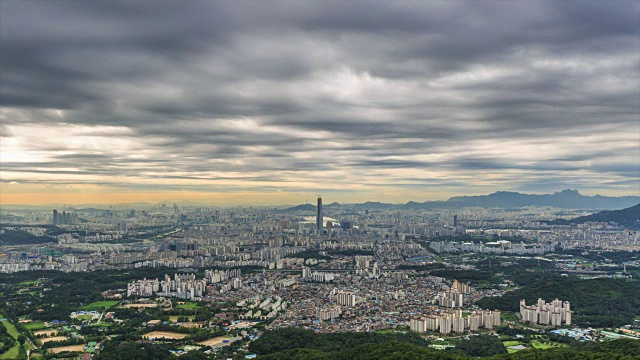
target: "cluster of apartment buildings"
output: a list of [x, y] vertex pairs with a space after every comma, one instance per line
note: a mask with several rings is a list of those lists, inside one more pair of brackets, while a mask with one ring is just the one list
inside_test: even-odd
[[493, 242], [481, 243], [477, 244], [472, 242], [456, 242], [434, 241], [430, 242], [430, 247], [435, 251], [439, 253], [450, 253], [465, 252], [482, 253], [505, 254], [521, 255], [528, 254], [543, 254], [554, 251], [554, 246], [549, 244], [538, 244], [528, 245], [523, 243], [517, 244], [504, 240]]
[[543, 299], [539, 298], [536, 305], [527, 306], [524, 299], [520, 300], [520, 313], [523, 321], [535, 324], [557, 326], [561, 326], [562, 324], [571, 325], [572, 317], [572, 313], [569, 302], [556, 299], [550, 303], [546, 303]]
[[501, 313], [497, 310], [493, 311], [485, 310], [474, 311], [464, 318], [461, 308], [455, 310], [442, 313], [429, 315], [410, 319], [409, 324], [411, 331], [422, 333], [429, 331], [438, 331], [442, 334], [448, 334], [452, 332], [457, 333], [464, 333], [465, 330], [472, 331], [477, 331], [482, 327], [486, 329], [491, 329], [501, 324]]
[[437, 297], [439, 305], [443, 307], [452, 308], [458, 308], [463, 306], [465, 294], [467, 295], [471, 293], [471, 288], [469, 284], [460, 282], [455, 279], [449, 291], [440, 292]]
[[324, 321], [332, 319], [337, 318], [342, 314], [342, 309], [338, 306], [333, 306], [333, 307], [318, 309], [316, 311], [316, 318], [319, 320]]
[[203, 279], [196, 279], [195, 274], [175, 274], [173, 280], [169, 275], [165, 275], [163, 280], [153, 279], [144, 279], [128, 283], [127, 292], [127, 297], [149, 297], [154, 295], [166, 297], [173, 297], [183, 299], [193, 299], [203, 297], [206, 293], [208, 284], [215, 284], [228, 281], [228, 283], [223, 285], [219, 291], [226, 292], [233, 289], [240, 289], [243, 285], [240, 269], [222, 271], [218, 270], [206, 270]]
[[381, 274], [381, 271], [379, 267], [377, 262], [375, 261], [373, 256], [360, 256], [356, 255], [354, 258], [355, 261], [356, 275], [361, 276], [372, 278], [379, 278]]
[[302, 279], [309, 281], [320, 282], [329, 282], [335, 279], [335, 274], [327, 272], [322, 272], [314, 271], [312, 272], [310, 268], [303, 267], [302, 270]]
[[241, 278], [242, 274], [240, 269], [234, 269], [232, 270], [223, 270], [225, 271], [217, 270], [205, 270], [204, 275], [204, 279], [210, 283], [216, 283], [223, 282], [229, 279], [237, 278]]
[[149, 297], [158, 292], [159, 288], [159, 279], [148, 279], [144, 278], [143, 280], [139, 280], [132, 282], [128, 283], [127, 290], [127, 297]]
[[[280, 296], [269, 296], [262, 300], [258, 295], [252, 299], [248, 299], [242, 300], [237, 303], [239, 307], [247, 305], [250, 301], [249, 307], [250, 309], [244, 314], [239, 316], [240, 319], [257, 319], [262, 320], [271, 319], [277, 317], [280, 311], [286, 310], [287, 306], [287, 302], [283, 300]], [[263, 315], [263, 310], [267, 314]]]
[[205, 294], [207, 282], [205, 279], [196, 279], [194, 274], [175, 274], [173, 280], [169, 275], [165, 275], [164, 280], [160, 282], [161, 291], [157, 293], [158, 296], [169, 297], [173, 297], [183, 299], [192, 299], [197, 297], [201, 297]]
[[338, 305], [346, 306], [351, 307], [355, 307], [356, 303], [356, 297], [354, 293], [350, 292], [341, 291], [336, 293], [336, 301]]

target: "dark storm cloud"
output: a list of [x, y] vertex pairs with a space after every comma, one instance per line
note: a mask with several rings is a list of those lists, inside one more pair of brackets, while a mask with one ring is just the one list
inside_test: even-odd
[[[257, 183], [272, 182], [298, 190], [318, 187], [338, 176], [347, 185], [404, 187], [427, 186], [506, 188], [537, 191], [579, 186], [637, 192], [632, 179], [640, 172], [640, 6], [636, 1], [328, 2], [154, 2], [35, 2], [7, 1], [0, 3], [0, 65], [4, 71], [0, 88], [0, 135], [3, 139], [2, 179], [29, 181], [62, 181], [42, 174], [77, 175], [77, 183], [125, 185], [121, 178], [136, 179], [129, 186], [157, 186], [157, 180], [193, 182], [174, 186], [208, 189], [206, 181], [232, 182], [239, 179]], [[249, 183], [238, 184], [236, 188], [249, 189]]]

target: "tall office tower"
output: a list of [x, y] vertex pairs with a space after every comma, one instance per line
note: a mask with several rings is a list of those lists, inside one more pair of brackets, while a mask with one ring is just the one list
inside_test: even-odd
[[58, 223], [58, 211], [55, 209], [53, 210], [52, 225], [57, 225]]
[[317, 230], [321, 233], [323, 229], [323, 221], [322, 202], [322, 198], [319, 196], [317, 200], [317, 211], [316, 226]]
[[458, 226], [457, 215], [454, 215], [453, 218], [453, 226], [456, 227]]

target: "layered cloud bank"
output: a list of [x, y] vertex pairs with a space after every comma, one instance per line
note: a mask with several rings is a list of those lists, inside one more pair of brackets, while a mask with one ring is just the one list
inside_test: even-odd
[[577, 2], [345, 2], [162, 2], [151, 4], [131, 2], [15, 2], [0, 3], [0, 64], [4, 72], [0, 86], [0, 202], [7, 203], [60, 201], [76, 197], [87, 202], [130, 197], [153, 200], [165, 197], [202, 198], [225, 203], [292, 203], [321, 192], [341, 202], [444, 199], [456, 194], [480, 194], [498, 190], [545, 192], [571, 187], [589, 194], [639, 195], [640, 170], [640, 6], [637, 1]]

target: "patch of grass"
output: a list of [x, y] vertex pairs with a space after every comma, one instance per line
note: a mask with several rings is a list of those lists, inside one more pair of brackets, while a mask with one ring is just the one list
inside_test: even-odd
[[0, 356], [0, 359], [14, 359], [18, 357], [19, 349], [19, 343], [16, 341], [13, 347], [11, 348], [6, 352]]
[[[1, 322], [7, 330], [7, 333], [15, 340], [13, 346], [6, 352], [0, 357], [0, 359], [13, 359], [17, 357], [20, 345], [17, 341], [17, 337], [21, 334], [17, 330], [13, 323], [12, 323], [6, 319]], [[4, 314], [0, 313], [0, 318], [5, 318]]]
[[518, 341], [505, 341], [503, 343], [505, 347], [513, 346], [522, 345], [522, 342]]
[[92, 324], [89, 326], [96, 327], [94, 326], [101, 327], [109, 327], [114, 323], [103, 322], [101, 322], [96, 324]]
[[24, 327], [27, 329], [32, 331], [35, 330], [43, 329], [45, 326], [43, 322], [32, 322], [30, 323], [24, 324]]
[[197, 309], [201, 306], [194, 302], [185, 302], [187, 303], [177, 305], [173, 308], [180, 309]]
[[83, 310], [96, 310], [104, 308], [104, 309], [108, 309], [112, 307], [117, 305], [120, 301], [114, 300], [110, 300], [112, 301], [100, 301], [94, 302], [83, 307]]
[[80, 315], [76, 317], [80, 320], [89, 320], [93, 319], [93, 315]]
[[534, 348], [539, 349], [547, 349], [553, 347], [553, 346], [546, 343], [541, 342], [537, 340], [531, 340], [531, 344]]
[[37, 281], [24, 281], [17, 284], [20, 286], [34, 286], [40, 283]]
[[5, 319], [5, 320], [2, 321], [3, 325], [6, 327], [7, 331], [7, 333], [15, 339], [17, 339], [17, 338], [20, 334], [12, 323]]

